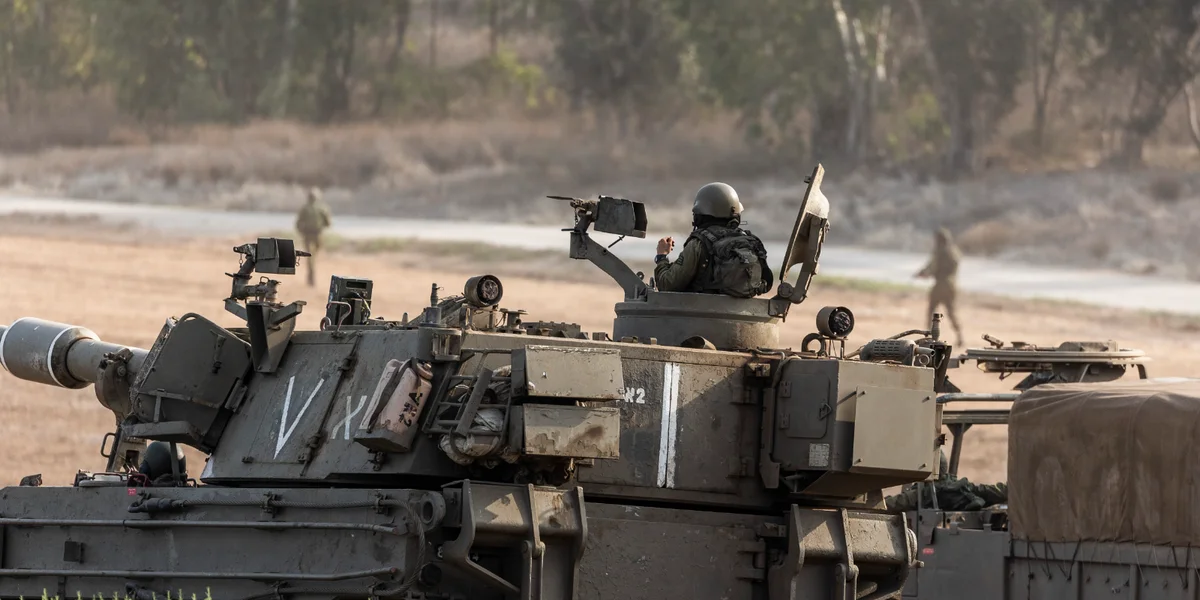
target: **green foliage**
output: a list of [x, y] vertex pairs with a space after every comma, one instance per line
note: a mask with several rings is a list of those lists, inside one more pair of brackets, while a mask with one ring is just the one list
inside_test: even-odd
[[1195, 57], [1188, 52], [1188, 45], [1195, 35], [1200, 24], [1197, 12], [1200, 8], [1198, 0], [1062, 0], [1078, 3], [1084, 7], [1088, 25], [1095, 39], [1105, 51], [1100, 55], [1100, 64], [1115, 70], [1124, 71], [1151, 65], [1179, 70], [1185, 74], [1195, 74]]
[[488, 97], [502, 96], [506, 97], [515, 95], [526, 108], [536, 108], [547, 100], [553, 101], [553, 91], [547, 88], [547, 83], [544, 71], [536, 65], [522, 62], [511, 50], [500, 49], [497, 53], [484, 58], [466, 68], [464, 74], [478, 85], [482, 94]]
[[60, 2], [48, 2], [44, 0], [10, 0], [0, 6], [0, 38], [6, 40], [0, 52], [0, 66], [7, 75], [21, 80], [37, 91], [45, 91], [70, 82], [80, 83], [91, 81], [93, 75], [91, 62], [93, 58], [89, 24], [84, 13]]
[[1043, 131], [1058, 65], [1075, 71], [1088, 58], [1093, 76], [1123, 77], [1134, 97], [1123, 120], [1141, 138], [1156, 130], [1181, 86], [1199, 72], [1197, 0], [461, 0], [468, 9], [444, 14], [441, 26], [484, 36], [486, 52], [455, 61], [429, 59], [430, 0], [0, 0], [0, 90], [3, 113], [15, 118], [42, 108], [41, 96], [65, 90], [111, 93], [121, 113], [149, 123], [241, 122], [264, 117], [286, 117], [322, 123], [364, 117], [438, 117], [503, 108], [542, 112], [568, 106], [611, 120], [620, 131], [651, 135], [685, 117], [728, 111], [737, 115], [747, 136], [788, 154], [800, 149], [858, 160], [905, 159], [940, 153], [957, 166], [969, 166], [1015, 105], [1015, 91], [1033, 78], [1039, 105], [1036, 128]]
[[1031, 24], [1036, 22], [1035, 0], [922, 0], [922, 11], [927, 22], [928, 44], [935, 57], [939, 72], [935, 74], [942, 89], [941, 110], [949, 129], [948, 166], [955, 171], [971, 171], [979, 162], [977, 152], [991, 134], [999, 120], [1015, 107], [1015, 92], [1024, 75], [1028, 64], [1027, 51], [1030, 41]]
[[683, 37], [683, 24], [672, 9], [671, 0], [626, 0], [622, 2], [562, 2], [558, 8], [557, 57], [565, 71], [565, 86], [576, 107], [584, 102], [613, 109], [622, 134], [631, 127], [630, 119], [640, 117], [645, 121], [638, 127], [666, 117], [671, 111], [671, 98], [675, 94], [683, 66], [682, 58], [687, 49]]
[[888, 155], [901, 162], [935, 154], [939, 146], [949, 138], [949, 131], [940, 113], [936, 96], [926, 88], [914, 92], [902, 110], [896, 127], [890, 129], [886, 135], [885, 143]]
[[924, 3], [924, 12], [929, 21], [930, 41], [945, 77], [959, 98], [969, 99], [970, 104], [981, 102], [988, 104], [986, 117], [994, 121], [1011, 110], [1015, 91], [1027, 65], [1027, 50], [1029, 43], [1029, 25], [1035, 15], [1031, 0], [929, 0]]
[[1143, 141], [1161, 126], [1169, 106], [1180, 93], [1183, 87], [1200, 73], [1200, 0], [1070, 0], [1080, 3], [1085, 12], [1089, 32], [1102, 49], [1095, 64], [1100, 70], [1132, 76], [1133, 93], [1128, 113], [1125, 117], [1125, 135], [1115, 160], [1130, 165], [1141, 163]]
[[[182, 15], [166, 2], [157, 0], [96, 0], [94, 4], [97, 38], [100, 48], [101, 68], [107, 78], [115, 83], [118, 106], [139, 118], [164, 118], [170, 115], [177, 104], [189, 74], [204, 64], [184, 26]], [[129, 35], [132, 31], [142, 32], [137, 35]]]
[[811, 103], [823, 79], [838, 77], [837, 66], [831, 73], [825, 70], [836, 61], [819, 51], [821, 46], [830, 44], [828, 27], [819, 25], [820, 3], [815, 0], [786, 1], [773, 0], [751, 3], [736, 3], [723, 0], [697, 0], [691, 2], [676, 0], [676, 9], [686, 16], [688, 41], [701, 69], [704, 95], [739, 112], [751, 137], [765, 137], [770, 132], [786, 133], [801, 109]]

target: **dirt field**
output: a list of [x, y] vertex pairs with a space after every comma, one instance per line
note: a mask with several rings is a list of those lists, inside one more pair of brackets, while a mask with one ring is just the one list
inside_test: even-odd
[[[140, 232], [96, 231], [88, 225], [0, 221], [0, 324], [28, 315], [86, 326], [108, 341], [148, 347], [166, 317], [197, 311], [225, 325], [237, 322], [221, 308], [238, 257], [229, 250], [238, 240], [168, 240]], [[344, 248], [321, 258], [318, 277], [336, 274], [373, 278], [375, 285], [375, 315], [398, 319], [406, 311], [413, 316], [426, 304], [434, 281], [453, 294], [468, 276], [490, 271], [504, 279], [504, 307], [528, 309], [530, 319], [579, 322], [587, 331], [611, 330], [612, 304], [621, 298], [617, 286], [604, 284], [591, 265], [554, 259], [546, 263], [513, 260], [512, 256], [462, 252], [452, 256], [426, 256], [409, 247], [403, 250]], [[90, 389], [69, 392], [20, 381], [0, 374], [0, 485], [15, 485], [24, 474], [43, 473], [47, 485], [69, 484], [76, 469], [97, 470], [104, 466], [98, 452], [103, 434], [113, 428], [113, 415], [97, 404]], [[977, 341], [984, 332], [1003, 339], [1052, 344], [1074, 339], [1115, 339], [1127, 347], [1143, 348], [1154, 357], [1152, 376], [1195, 376], [1200, 342], [1194, 322], [1143, 314], [1052, 303], [1026, 303], [968, 296], [963, 299], [962, 315], [969, 340]], [[784, 326], [784, 343], [795, 347], [812, 328], [811, 317], [824, 304], [851, 306], [858, 321], [854, 344], [920, 326], [925, 299], [922, 291], [841, 282], [823, 283], [819, 276], [811, 297]], [[961, 472], [975, 481], [1004, 479], [1006, 434], [1002, 427], [980, 427], [973, 431]], [[282, 285], [282, 298], [306, 300], [308, 309], [300, 318], [302, 327], [315, 327], [324, 308], [323, 287], [307, 288], [300, 276]], [[969, 368], [954, 375], [953, 380], [967, 391], [1006, 391], [1015, 381], [1002, 382]], [[191, 469], [196, 475], [202, 467], [198, 460]]]

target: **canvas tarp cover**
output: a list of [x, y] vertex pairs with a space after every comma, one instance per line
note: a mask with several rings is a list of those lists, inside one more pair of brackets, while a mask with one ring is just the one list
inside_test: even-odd
[[1200, 380], [1136, 380], [1103, 384], [1050, 384], [1029, 389], [1013, 405], [1009, 423], [1009, 527], [1015, 539], [1056, 542], [1098, 541], [1200, 546], [1200, 439]]

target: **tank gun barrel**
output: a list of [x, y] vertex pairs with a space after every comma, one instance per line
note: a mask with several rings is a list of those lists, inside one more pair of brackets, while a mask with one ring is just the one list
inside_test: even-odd
[[123, 364], [117, 366], [118, 380], [131, 381], [146, 359], [147, 350], [102, 341], [94, 332], [82, 327], [33, 318], [21, 318], [7, 326], [0, 325], [0, 367], [15, 377], [42, 384], [72, 389], [80, 389], [98, 382], [104, 375], [111, 358], [119, 357]]

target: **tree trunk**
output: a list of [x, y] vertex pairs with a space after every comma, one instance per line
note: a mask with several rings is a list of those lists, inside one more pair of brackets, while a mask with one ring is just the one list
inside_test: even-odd
[[829, 161], [834, 158], [842, 158], [830, 155], [837, 154], [844, 140], [844, 133], [848, 127], [847, 123], [851, 118], [852, 109], [844, 99], [832, 98], [818, 98], [815, 104], [813, 122], [809, 144], [815, 160]]
[[874, 124], [879, 102], [880, 88], [888, 81], [888, 71], [887, 66], [891, 20], [891, 4], [885, 4], [881, 10], [879, 21], [876, 28], [875, 41], [874, 72], [867, 75], [868, 80], [866, 105], [862, 121], [863, 133], [859, 150], [859, 157], [866, 157], [874, 153]]
[[437, 60], [437, 42], [438, 32], [439, 0], [430, 0], [430, 30], [429, 53], [429, 68], [432, 70], [436, 68]]
[[1052, 35], [1050, 43], [1048, 61], [1044, 77], [1041, 73], [1041, 29], [1040, 24], [1035, 24], [1033, 38], [1034, 47], [1033, 60], [1033, 88], [1035, 104], [1034, 111], [1034, 145], [1040, 151], [1044, 149], [1047, 113], [1051, 90], [1056, 82], [1058, 73], [1057, 64], [1057, 59], [1061, 43], [1062, 32], [1064, 24], [1064, 1], [1056, 2], [1052, 25]]
[[355, 40], [356, 15], [349, 10], [336, 15], [338, 22], [329, 40], [327, 40], [320, 79], [321, 83], [317, 98], [318, 112], [317, 118], [319, 122], [327, 123], [347, 112], [349, 108], [349, 87]]
[[411, 19], [411, 13], [412, 7], [411, 0], [397, 0], [397, 12], [394, 30], [396, 36], [396, 40], [389, 58], [389, 67], [394, 70], [399, 65], [399, 59], [404, 49], [407, 37], [407, 32]]
[[7, 113], [11, 116], [16, 115], [18, 107], [18, 91], [16, 78], [15, 59], [11, 42], [16, 38], [15, 24], [16, 20], [16, 7], [15, 0], [7, 0], [9, 14], [7, 19], [8, 29], [6, 37], [11, 43], [0, 44], [0, 51], [3, 51], [4, 71], [4, 88]]
[[[28, 0], [30, 9], [34, 17], [34, 31], [39, 44], [40, 42], [48, 37], [48, 31], [47, 8], [42, 0]], [[32, 71], [30, 79], [33, 86], [42, 87], [48, 83], [46, 80], [46, 61], [38, 60], [31, 65]]]
[[[96, 23], [98, 16], [94, 8], [90, 8], [87, 12], [88, 21], [86, 39], [87, 53], [94, 56], [96, 47], [95, 36]], [[98, 78], [95, 71], [94, 65], [89, 65], [88, 74], [80, 80], [80, 88], [85, 97], [89, 97], [93, 86], [96, 84]]]
[[1138, 70], [1138, 82], [1130, 104], [1119, 149], [1111, 161], [1119, 166], [1136, 167], [1144, 164], [1144, 148], [1146, 140], [1160, 127], [1172, 102], [1195, 76], [1194, 52], [1200, 41], [1200, 31], [1194, 31], [1187, 39], [1180, 39], [1154, 56], [1154, 63]]
[[970, 152], [967, 146], [971, 137], [965, 130], [969, 126], [969, 119], [963, 120], [963, 100], [953, 93], [942, 75], [923, 14], [920, 5], [920, 0], [909, 0], [915, 23], [922, 46], [924, 55], [939, 105], [939, 109], [950, 130], [950, 139], [943, 155], [943, 165], [952, 173], [957, 173]]
[[489, 20], [489, 52], [490, 56], [495, 57], [498, 51], [499, 29], [499, 0], [487, 0], [487, 5]]
[[1146, 140], [1160, 127], [1166, 115], [1168, 106], [1184, 87], [1185, 81], [1176, 79], [1182, 75], [1173, 74], [1156, 81], [1145, 81], [1144, 76], [1139, 76], [1139, 84], [1132, 99], [1125, 123], [1122, 138], [1116, 154], [1111, 158], [1111, 162], [1121, 167], [1136, 167], [1144, 165], [1144, 148]]
[[385, 64], [386, 81], [381, 84], [376, 81], [376, 91], [374, 105], [372, 109], [372, 116], [377, 117], [381, 114], [385, 102], [391, 98], [393, 88], [396, 84], [397, 77], [411, 16], [411, 0], [396, 0], [394, 27], [395, 40], [389, 51]]
[[297, 0], [286, 0], [283, 5], [284, 17], [282, 47], [280, 54], [279, 71], [280, 71], [278, 85], [273, 103], [273, 113], [276, 118], [285, 118], [291, 93], [292, 65], [294, 51], [295, 35], [298, 23], [298, 11]]
[[343, 91], [343, 101], [342, 110], [348, 112], [349, 108], [349, 98], [357, 40], [357, 18], [352, 18], [348, 24], [347, 40], [342, 60], [340, 71], [340, 86]]
[[830, 0], [843, 46], [847, 75], [847, 92], [850, 96], [849, 111], [845, 122], [844, 139], [842, 143], [842, 153], [851, 158], [857, 159], [856, 153], [860, 134], [860, 118], [865, 102], [864, 80], [861, 74], [860, 65], [864, 49], [860, 47], [860, 35], [856, 21], [849, 18], [840, 0]]
[[951, 124], [951, 142], [948, 149], [947, 159], [948, 175], [955, 177], [960, 175], [973, 173], [978, 165], [976, 153], [977, 131], [975, 116], [975, 95], [968, 92], [957, 97], [954, 105], [956, 109]]
[[1189, 130], [1194, 143], [1199, 151], [1200, 149], [1200, 118], [1197, 114], [1196, 104], [1191, 89], [1190, 84], [1185, 84], [1183, 88], [1187, 107], [1188, 115]]

